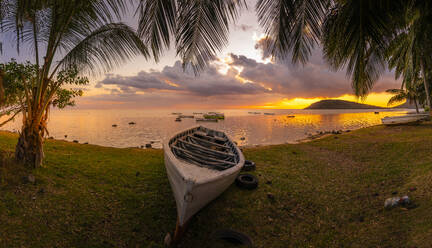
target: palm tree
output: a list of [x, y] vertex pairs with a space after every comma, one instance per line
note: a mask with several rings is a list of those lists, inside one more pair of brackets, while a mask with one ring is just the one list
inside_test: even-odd
[[[49, 109], [53, 102], [53, 94], [61, 85], [69, 83], [64, 74], [72, 71], [71, 68], [78, 68], [80, 73], [95, 73], [107, 71], [136, 55], [142, 55], [147, 58], [153, 57], [157, 61], [164, 49], [169, 48], [173, 39], [178, 54], [183, 60], [185, 66], [191, 66], [198, 74], [228, 41], [229, 21], [235, 19], [245, 4], [244, 0], [138, 0], [139, 27], [138, 34], [125, 24], [113, 22], [126, 12], [129, 1], [109, 0], [0, 0], [0, 18], [1, 32], [14, 34], [18, 52], [23, 42], [34, 47], [34, 62], [39, 69], [32, 86], [25, 89], [26, 95], [27, 107], [23, 112], [23, 125], [15, 153], [17, 160], [36, 167], [41, 165], [43, 158], [43, 136], [46, 130]], [[76, 82], [82, 82], [76, 75], [72, 75]]]
[[418, 103], [417, 100], [417, 96], [412, 92], [402, 89], [389, 89], [385, 91], [392, 94], [394, 94], [394, 96], [390, 98], [387, 105], [389, 106], [406, 100], [408, 102], [411, 104], [414, 103], [416, 108], [416, 113], [419, 113]]
[[430, 54], [432, 50], [431, 41], [432, 24], [430, 22], [432, 19], [432, 14], [430, 10], [426, 9], [426, 11], [422, 8], [432, 8], [432, 4], [425, 2], [417, 1], [418, 4], [408, 9], [406, 17], [407, 19], [405, 28], [403, 29], [390, 41], [388, 49], [388, 60], [389, 68], [394, 69], [396, 78], [400, 78], [401, 74], [404, 78], [403, 83], [408, 82], [412, 80], [416, 80], [421, 77], [426, 99], [426, 106], [431, 110], [431, 105], [430, 92], [427, 74], [427, 70], [432, 64], [432, 59]]
[[139, 54], [149, 57], [148, 50], [132, 29], [124, 24], [112, 22], [115, 17], [119, 17], [125, 6], [122, 1], [109, 0], [105, 1], [93, 0], [2, 0], [0, 1], [2, 33], [15, 34], [18, 52], [23, 42], [33, 47], [36, 68], [35, 78], [22, 74], [23, 80], [31, 80], [31, 85], [23, 84], [25, 95], [26, 107], [22, 111], [23, 123], [15, 154], [17, 160], [34, 167], [40, 166], [44, 157], [43, 148], [43, 136], [46, 132], [46, 127], [50, 106], [55, 104], [55, 95], [62, 85], [72, 83], [85, 83], [87, 79], [78, 77], [74, 68], [78, 68], [82, 72], [95, 72], [107, 70]]
[[190, 65], [196, 73], [205, 67], [228, 42], [229, 23], [237, 18], [242, 8], [246, 6], [245, 0], [139, 0], [139, 5], [137, 11], [139, 14], [139, 24], [138, 31], [139, 35], [143, 40], [151, 48], [153, 57], [157, 60], [165, 49], [169, 48], [173, 40], [178, 55], [182, 58], [184, 67]]
[[418, 79], [414, 82], [409, 84], [404, 84], [405, 88], [397, 89], [389, 89], [385, 91], [388, 93], [394, 94], [394, 96], [390, 98], [388, 102], [388, 106], [392, 105], [399, 102], [406, 101], [411, 104], [414, 103], [416, 108], [416, 112], [419, 113], [419, 109], [418, 105], [420, 92], [419, 91], [422, 85], [422, 81], [424, 81], [420, 78], [416, 78]]
[[[314, 46], [320, 43], [322, 44], [325, 58], [335, 70], [345, 69], [352, 82], [352, 86], [356, 95], [365, 98], [387, 66], [387, 51], [391, 40], [400, 33], [411, 33], [413, 40], [410, 49], [416, 50], [415, 60], [422, 69], [424, 83], [424, 87], [428, 88], [426, 72], [432, 64], [431, 59], [432, 31], [432, 2], [423, 0], [359, 0], [259, 0], [256, 7], [260, 23], [263, 27], [269, 39], [269, 49], [276, 57], [285, 57], [291, 53], [294, 62], [306, 62]], [[430, 100], [426, 100], [428, 105], [430, 107]]]

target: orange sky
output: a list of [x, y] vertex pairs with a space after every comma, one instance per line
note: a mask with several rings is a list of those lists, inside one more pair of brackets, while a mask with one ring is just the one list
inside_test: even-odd
[[[329, 99], [324, 97], [320, 97], [316, 98], [309, 98], [311, 99], [303, 98], [286, 99], [276, 102], [272, 102], [266, 103], [262, 105], [256, 106], [245, 106], [242, 108], [263, 109], [302, 109], [307, 107], [313, 103], [320, 101], [320, 100]], [[387, 107], [387, 103], [389, 99], [390, 99], [392, 95], [385, 93], [371, 93], [364, 102], [352, 95], [347, 94], [340, 97], [334, 98], [330, 98], [333, 99], [344, 100], [373, 105], [383, 107]]]

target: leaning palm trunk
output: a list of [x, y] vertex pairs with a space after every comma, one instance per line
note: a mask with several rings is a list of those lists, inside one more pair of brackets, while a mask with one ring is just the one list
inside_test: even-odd
[[416, 109], [416, 113], [418, 114], [419, 113], [419, 109], [418, 104], [417, 97], [414, 97], [414, 101]]
[[424, 63], [423, 61], [421, 64], [421, 66], [423, 77], [423, 81], [425, 89], [426, 98], [426, 102], [429, 109], [431, 116], [432, 114], [432, 109], [430, 97], [430, 93], [426, 76], [425, 68]]

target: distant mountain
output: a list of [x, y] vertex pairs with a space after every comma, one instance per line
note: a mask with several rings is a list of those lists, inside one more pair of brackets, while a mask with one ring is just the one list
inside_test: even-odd
[[376, 106], [364, 104], [342, 100], [321, 100], [321, 101], [314, 103], [304, 109], [384, 109], [384, 108]]
[[[416, 109], [415, 104], [410, 104], [407, 100], [405, 103], [398, 105], [392, 108], [398, 108], [411, 109], [415, 109], [415, 107]], [[418, 107], [421, 108], [421, 106]]]

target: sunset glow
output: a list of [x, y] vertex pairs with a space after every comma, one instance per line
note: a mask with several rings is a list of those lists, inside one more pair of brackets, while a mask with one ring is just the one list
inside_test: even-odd
[[[330, 99], [323, 97], [319, 97], [315, 98], [302, 98], [284, 99], [276, 102], [272, 102], [261, 105], [253, 106], [246, 106], [243, 108], [260, 109], [303, 109], [307, 107], [312, 104], [321, 100]], [[339, 97], [331, 98], [332, 99], [343, 100], [355, 102], [377, 106], [382, 107], [388, 107], [387, 102], [393, 96], [387, 93], [371, 93], [364, 102], [353, 95], [347, 94]]]

